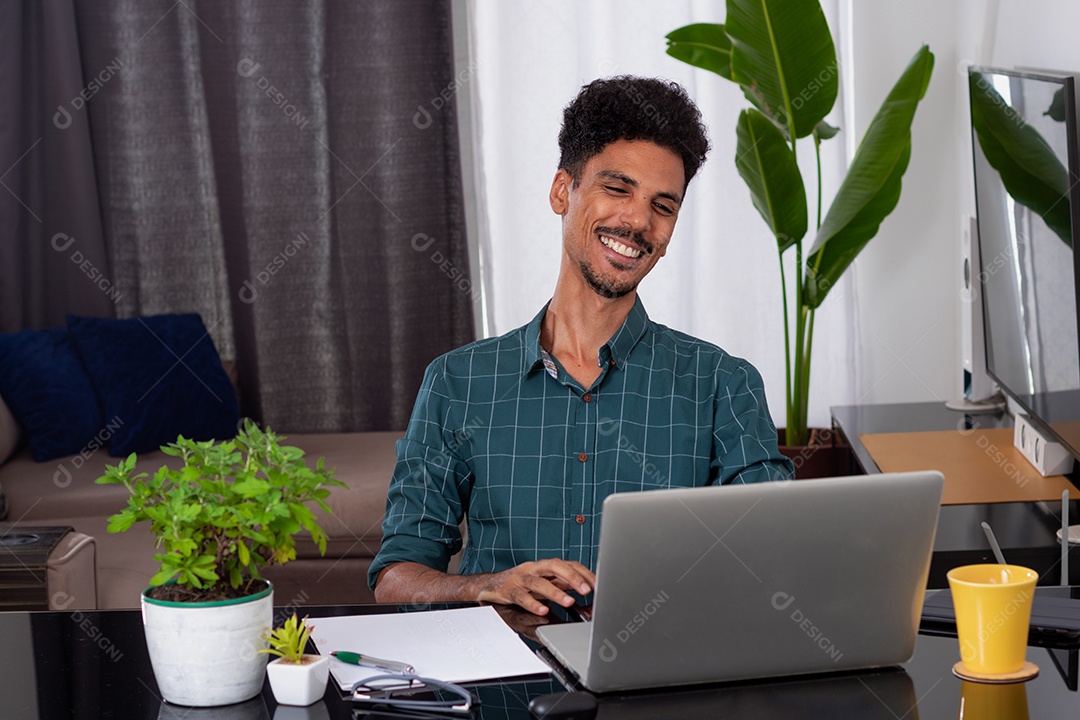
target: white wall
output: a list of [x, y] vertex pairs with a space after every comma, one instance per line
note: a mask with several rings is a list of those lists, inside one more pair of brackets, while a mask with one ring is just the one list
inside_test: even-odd
[[844, 8], [852, 30], [845, 77], [849, 126], [861, 136], [884, 96], [919, 45], [927, 42], [936, 56], [934, 74], [913, 126], [913, 152], [899, 205], [853, 266], [859, 351], [858, 402], [873, 403], [942, 400], [960, 396], [959, 281], [960, 273], [959, 231], [961, 214], [975, 214], [966, 67], [971, 63], [1005, 67], [1031, 67], [1080, 72], [1080, 44], [1075, 37], [1080, 24], [1080, 4], [1072, 0], [904, 0], [845, 0]]
[[848, 103], [846, 124], [860, 140], [879, 105], [919, 47], [927, 43], [935, 56], [935, 68], [925, 97], [917, 111], [912, 130], [913, 149], [899, 204], [853, 266], [859, 368], [856, 402], [872, 403], [944, 400], [959, 394], [959, 204], [955, 195], [968, 176], [961, 173], [957, 145], [964, 141], [957, 98], [967, 89], [957, 71], [957, 4], [938, 0], [848, 0], [845, 9], [850, 19], [848, 64], [843, 70]]

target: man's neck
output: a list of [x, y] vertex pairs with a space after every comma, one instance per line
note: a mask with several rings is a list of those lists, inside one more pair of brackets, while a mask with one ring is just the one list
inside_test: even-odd
[[568, 273], [564, 271], [560, 275], [551, 301], [542, 322], [541, 345], [561, 363], [565, 370], [587, 390], [600, 373], [597, 361], [599, 350], [620, 328], [635, 304], [636, 290], [616, 299], [602, 297], [586, 284], [578, 273]]

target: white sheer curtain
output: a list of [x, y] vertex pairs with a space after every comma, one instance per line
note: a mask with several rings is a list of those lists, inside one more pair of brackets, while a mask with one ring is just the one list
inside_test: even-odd
[[[486, 335], [499, 335], [529, 321], [551, 295], [559, 267], [561, 228], [546, 199], [558, 160], [557, 137], [563, 108], [584, 84], [596, 78], [624, 73], [673, 79], [684, 85], [703, 111], [713, 148], [707, 163], [690, 187], [669, 252], [640, 287], [640, 295], [653, 320], [709, 341], [752, 362], [763, 374], [774, 421], [784, 425], [784, 342], [779, 270], [775, 245], [734, 166], [736, 119], [746, 102], [736, 85], [665, 55], [665, 34], [692, 22], [724, 22], [724, 6], [714, 1], [589, 0], [535, 0], [531, 2], [468, 0], [471, 58], [469, 91], [474, 111], [473, 139], [479, 209], [478, 232], [486, 308]], [[828, 427], [828, 406], [854, 402], [851, 292], [846, 277], [831, 293], [818, 315], [815, 333], [810, 423]], [[841, 136], [823, 147], [823, 180], [826, 209], [846, 166]], [[803, 171], [809, 194], [816, 193], [811, 140], [803, 141]], [[837, 0], [825, 0], [826, 12], [837, 38]], [[839, 126], [843, 117], [839, 101], [830, 120]]]

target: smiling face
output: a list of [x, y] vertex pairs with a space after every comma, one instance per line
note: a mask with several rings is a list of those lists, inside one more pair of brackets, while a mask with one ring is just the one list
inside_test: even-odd
[[665, 253], [674, 229], [684, 190], [685, 176], [682, 160], [675, 152], [648, 141], [617, 140], [586, 162], [576, 187], [565, 168], [557, 171], [549, 197], [552, 209], [562, 217], [564, 254], [587, 285], [602, 298], [618, 298], [631, 293]]

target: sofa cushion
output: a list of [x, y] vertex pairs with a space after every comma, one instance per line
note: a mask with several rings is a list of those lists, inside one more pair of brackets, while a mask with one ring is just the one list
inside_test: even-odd
[[26, 330], [16, 333], [0, 335], [0, 393], [27, 435], [32, 457], [40, 462], [78, 453], [103, 430], [103, 420], [97, 397], [66, 329], [59, 327], [40, 330]]
[[196, 440], [227, 439], [234, 436], [239, 419], [239, 408], [235, 394], [211, 338], [198, 314], [179, 314], [119, 319], [68, 316], [68, 327], [112, 430], [108, 452], [117, 457], [153, 451], [181, 435]]
[[[97, 515], [112, 515], [126, 508], [128, 492], [121, 484], [97, 485], [94, 480], [104, 474], [106, 463], [115, 465], [117, 461], [101, 449], [94, 453], [86, 453], [65, 457], [49, 463], [38, 463], [31, 458], [28, 448], [22, 450], [0, 467], [0, 484], [4, 488], [9, 511], [9, 519], [47, 524], [52, 518]], [[178, 467], [183, 460], [165, 455], [159, 451], [139, 456], [135, 471], [153, 474], [163, 465]]]

